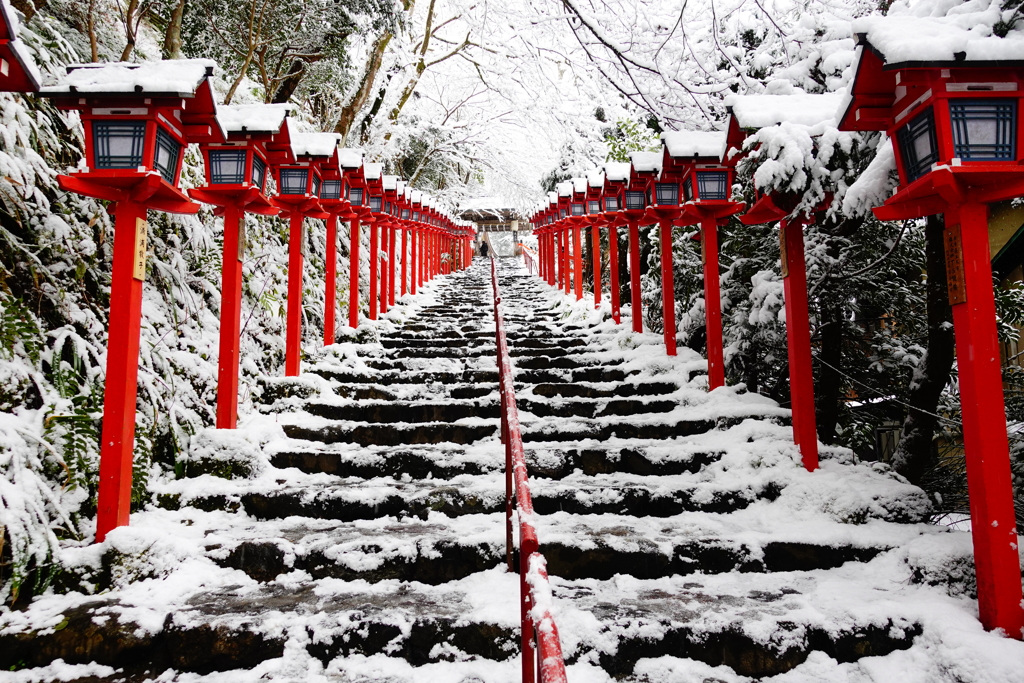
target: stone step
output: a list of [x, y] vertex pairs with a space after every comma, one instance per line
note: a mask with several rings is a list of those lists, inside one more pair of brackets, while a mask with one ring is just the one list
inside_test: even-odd
[[345, 403], [306, 402], [303, 409], [311, 414], [333, 420], [374, 423], [403, 423], [454, 422], [468, 418], [476, 418], [495, 419], [500, 417], [500, 409], [496, 400], [480, 401], [422, 400], [416, 401], [364, 401]]
[[533, 414], [538, 417], [570, 417], [590, 418], [610, 416], [632, 416], [671, 412], [679, 406], [679, 402], [675, 400], [637, 399], [622, 398], [610, 399], [591, 399], [569, 400], [563, 399], [552, 401], [517, 398], [517, 406], [520, 412]]
[[[399, 481], [388, 478], [373, 479], [341, 478], [328, 482], [315, 473], [306, 484], [287, 483], [253, 490], [225, 484], [224, 493], [216, 493], [209, 483], [197, 494], [188, 488], [189, 480], [181, 480], [180, 486], [160, 498], [161, 505], [171, 510], [187, 506], [203, 510], [244, 510], [256, 519], [279, 519], [290, 516], [350, 521], [388, 516], [427, 518], [432, 511], [453, 517], [497, 512], [504, 509], [504, 479], [499, 472], [475, 476], [463, 474], [450, 480], [414, 479]], [[541, 515], [561, 513], [633, 515], [645, 517], [667, 518], [686, 512], [727, 513], [743, 509], [756, 502], [774, 500], [780, 495], [781, 485], [769, 479], [732, 487], [722, 484], [710, 486], [701, 481], [678, 476], [649, 476], [630, 479], [624, 474], [612, 479], [606, 475], [574, 475], [571, 481], [538, 479], [533, 484], [533, 501], [536, 512]]]
[[340, 422], [336, 424], [313, 427], [294, 425], [284, 425], [283, 429], [289, 438], [326, 443], [353, 443], [369, 446], [395, 446], [411, 444], [433, 444], [449, 442], [456, 444], [469, 444], [496, 434], [498, 429], [498, 424], [454, 424], [447, 422], [428, 422], [392, 424], [388, 423]]
[[[534, 385], [528, 393], [538, 396], [549, 398], [557, 397], [568, 398], [601, 398], [663, 395], [673, 393], [680, 388], [675, 382], [654, 382], [648, 381], [633, 383], [598, 383], [595, 387], [594, 383], [575, 382], [570, 384], [562, 383], [547, 383]], [[522, 399], [517, 396], [517, 403]]]
[[[128, 615], [117, 618], [124, 608], [115, 598], [97, 597], [63, 613], [64, 628], [0, 634], [0, 666], [43, 666], [59, 658], [70, 664], [94, 662], [103, 665], [151, 671], [154, 675], [167, 669], [202, 674], [252, 668], [264, 661], [283, 656], [289, 629], [299, 629], [315, 636], [307, 639], [306, 651], [326, 664], [339, 657], [386, 654], [417, 665], [449, 660], [452, 652], [498, 661], [515, 658], [518, 633], [515, 577], [497, 569], [485, 572], [486, 580], [507, 595], [496, 601], [493, 595], [486, 595], [490, 604], [485, 610], [483, 592], [475, 585], [465, 587], [456, 582], [439, 587], [393, 582], [369, 591], [332, 578], [296, 584], [267, 583], [253, 586], [235, 586], [198, 594], [161, 618], [162, 614], [148, 614], [150, 627], [145, 629]], [[263, 623], [272, 614], [278, 623], [268, 629]]]
[[[758, 680], [788, 672], [807, 660], [812, 652], [820, 652], [843, 664], [867, 657], [878, 657], [910, 648], [923, 629], [913, 616], [900, 615], [900, 605], [887, 603], [892, 591], [884, 589], [864, 602], [878, 601], [874, 612], [842, 613], [823, 625], [820, 614], [836, 611], [824, 596], [815, 595], [818, 580], [807, 578], [797, 591], [783, 573], [739, 583], [740, 591], [721, 593], [713, 577], [692, 576], [650, 580], [555, 582], [555, 601], [563, 605], [562, 619], [574, 623], [586, 618], [586, 632], [574, 650], [566, 653], [569, 662], [591, 657], [615, 680], [631, 676], [639, 660], [670, 657], [679, 660], [695, 660], [714, 667], [727, 666], [737, 674]], [[826, 593], [843, 590], [837, 586], [828, 586]], [[917, 614], [904, 607], [906, 614]]]

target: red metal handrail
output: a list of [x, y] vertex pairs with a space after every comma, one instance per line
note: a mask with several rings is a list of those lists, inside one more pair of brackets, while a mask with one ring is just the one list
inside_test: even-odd
[[567, 679], [558, 631], [551, 610], [551, 589], [546, 569], [546, 561], [540, 552], [536, 530], [533, 523], [534, 513], [515, 397], [511, 365], [503, 319], [500, 309], [501, 300], [497, 281], [496, 262], [492, 256], [491, 263], [499, 384], [501, 403], [501, 438], [505, 446], [506, 466], [506, 525], [507, 559], [509, 571], [513, 571], [513, 527], [512, 522], [513, 500], [518, 508], [522, 641], [522, 679], [524, 683], [565, 683]]

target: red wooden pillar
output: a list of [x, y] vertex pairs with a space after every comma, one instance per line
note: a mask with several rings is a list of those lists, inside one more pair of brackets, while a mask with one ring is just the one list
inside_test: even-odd
[[332, 345], [335, 340], [335, 311], [337, 284], [337, 214], [331, 212], [326, 222], [326, 266], [325, 289], [324, 334], [324, 345]]
[[426, 268], [427, 242], [427, 232], [421, 229], [419, 237], [420, 244], [419, 247], [419, 260], [417, 272], [418, 284], [420, 288], [424, 285]]
[[391, 231], [391, 226], [387, 224], [382, 224], [380, 236], [380, 249], [385, 259], [385, 263], [379, 267], [379, 293], [380, 297], [379, 310], [381, 316], [389, 310], [389, 302], [388, 287], [389, 281], [388, 274], [391, 262], [391, 255], [389, 252], [389, 234]]
[[360, 249], [360, 223], [358, 218], [352, 218], [350, 224], [350, 278], [349, 301], [349, 326], [354, 329], [358, 327], [359, 305], [360, 296], [359, 291]]
[[725, 385], [721, 301], [718, 244], [717, 220], [713, 217], [705, 217], [701, 223], [704, 290], [707, 346], [709, 390]]
[[572, 276], [571, 269], [572, 265], [571, 244], [571, 229], [567, 228], [563, 230], [563, 250], [564, 282], [564, 294], [571, 294], [572, 284]]
[[672, 228], [672, 220], [662, 219], [660, 223], [660, 256], [662, 276], [663, 336], [667, 355], [672, 356], [677, 355], [676, 340], [676, 328], [674, 298], [673, 249]]
[[388, 290], [388, 301], [390, 306], [394, 306], [396, 301], [396, 296], [395, 292], [397, 263], [398, 255], [396, 249], [396, 232], [398, 229], [398, 225], [392, 225], [389, 229], [389, 249]]
[[377, 320], [378, 295], [378, 268], [379, 264], [378, 243], [378, 237], [379, 227], [377, 222], [373, 221], [370, 226], [369, 265], [369, 293], [368, 297], [369, 309], [369, 316], [370, 320]]
[[563, 288], [562, 280], [565, 278], [565, 264], [562, 258], [562, 235], [561, 230], [556, 232], [552, 232], [551, 237], [555, 244], [555, 249], [551, 255], [552, 267], [552, 284], [559, 290]]
[[242, 277], [244, 254], [244, 212], [238, 205], [226, 204], [224, 215], [224, 237], [222, 261], [222, 296], [220, 318], [216, 428], [221, 429], [233, 429], [237, 426], [242, 287]]
[[558, 246], [557, 237], [553, 231], [549, 231], [546, 235], [548, 246], [547, 263], [548, 261], [547, 278], [548, 284], [554, 287], [557, 281], [557, 269], [556, 262], [558, 251]]
[[574, 260], [573, 266], [574, 270], [574, 276], [575, 294], [577, 300], [582, 300], [583, 296], [583, 271], [581, 227], [578, 223], [572, 227], [573, 232], [574, 252], [573, 254]]
[[295, 208], [291, 211], [290, 220], [288, 290], [286, 328], [286, 345], [285, 376], [299, 376], [301, 368], [302, 309], [304, 246], [304, 215]]
[[631, 220], [628, 224], [629, 234], [629, 256], [630, 274], [631, 308], [632, 330], [639, 333], [643, 331], [643, 317], [640, 286], [640, 258], [639, 235], [639, 223]]
[[408, 244], [408, 231], [404, 227], [401, 231], [401, 295], [404, 296], [407, 294], [407, 266]]
[[115, 232], [104, 397], [104, 408], [101, 438], [97, 520], [97, 542], [102, 542], [109, 531], [116, 527], [128, 524], [131, 498], [133, 449], [136, 418], [137, 379], [141, 329], [142, 287], [145, 274], [145, 259], [147, 239], [146, 207], [138, 203], [123, 201], [114, 206]]
[[619, 271], [617, 227], [613, 224], [609, 224], [609, 275], [611, 295], [611, 305], [613, 321], [617, 324], [621, 324]]
[[955, 330], [964, 437], [980, 617], [985, 629], [1003, 628], [1011, 637], [1020, 639], [1024, 621], [1021, 605], [1022, 592], [1002, 382], [1000, 352], [997, 334], [988, 231], [988, 208], [985, 204], [969, 203], [945, 212], [945, 238], [948, 275]]
[[601, 252], [600, 235], [600, 230], [598, 224], [594, 223], [591, 229], [591, 235], [593, 248], [592, 259], [593, 263], [594, 293], [594, 298], [595, 308], [599, 307], [601, 302], [602, 284]]
[[410, 230], [411, 234], [410, 255], [410, 289], [412, 294], [417, 294], [418, 285], [418, 252], [419, 246], [418, 241], [418, 230], [414, 228]]
[[793, 434], [795, 442], [800, 449], [804, 467], [811, 472], [818, 468], [818, 456], [811, 348], [803, 237], [803, 218], [792, 219], [783, 219], [780, 224], [781, 234], [788, 357], [789, 362]]

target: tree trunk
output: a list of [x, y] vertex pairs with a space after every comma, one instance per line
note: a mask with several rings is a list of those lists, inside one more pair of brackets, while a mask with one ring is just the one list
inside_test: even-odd
[[342, 110], [335, 132], [341, 134], [346, 142], [359, 113], [369, 99], [377, 75], [381, 67], [383, 56], [388, 45], [393, 36], [390, 32], [385, 32], [377, 39], [372, 50], [358, 88], [350, 101]]
[[819, 439], [824, 443], [833, 445], [836, 441], [836, 431], [838, 422], [842, 379], [838, 370], [842, 361], [842, 323], [840, 310], [823, 304], [819, 312], [821, 323], [818, 332], [820, 345], [818, 355], [820, 361], [815, 385], [816, 417]]
[[306, 72], [306, 65], [304, 61], [296, 58], [292, 63], [288, 73], [280, 84], [272, 99], [272, 103], [287, 103], [294, 93]]
[[98, 40], [96, 32], [96, 23], [95, 8], [96, 0], [90, 0], [88, 8], [87, 33], [89, 38], [91, 62], [95, 63], [99, 61], [98, 48]]
[[913, 483], [919, 483], [928, 470], [937, 461], [937, 449], [933, 439], [939, 422], [934, 416], [943, 390], [948, 383], [954, 358], [955, 342], [951, 310], [948, 299], [943, 231], [944, 227], [943, 216], [937, 215], [928, 217], [926, 228], [927, 302], [927, 352], [911, 382], [908, 402], [912, 407], [904, 421], [900, 441], [892, 460], [894, 469]]
[[163, 52], [166, 59], [182, 59], [181, 46], [181, 32], [183, 15], [186, 7], [187, 0], [178, 0], [173, 9], [165, 32]]
[[136, 32], [137, 24], [133, 24], [135, 20], [135, 16], [139, 9], [139, 0], [129, 0], [129, 1], [124, 13], [124, 25], [126, 40], [126, 45], [120, 58], [120, 62], [126, 62], [130, 57], [134, 49], [136, 42]]

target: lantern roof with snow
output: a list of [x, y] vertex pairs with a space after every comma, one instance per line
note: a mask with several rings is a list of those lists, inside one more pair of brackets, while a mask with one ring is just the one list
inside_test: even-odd
[[42, 77], [26, 44], [19, 38], [20, 26], [16, 13], [7, 0], [0, 0], [0, 91], [9, 92], [34, 92], [40, 90]]
[[1004, 38], [994, 34], [978, 13], [940, 17], [887, 16], [859, 19], [852, 25], [858, 41], [847, 97], [837, 118], [841, 130], [883, 130], [892, 138], [901, 191], [874, 212], [881, 218], [893, 220], [944, 212], [949, 196], [970, 194], [974, 201], [989, 203], [1024, 195], [1024, 158], [1018, 138], [1019, 115], [1024, 87], [1024, 43], [1018, 32]]
[[293, 109], [292, 105], [286, 104], [259, 104], [225, 105], [217, 105], [216, 112], [217, 120], [230, 139], [256, 139], [280, 134], [285, 124], [285, 120]]

